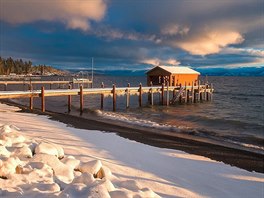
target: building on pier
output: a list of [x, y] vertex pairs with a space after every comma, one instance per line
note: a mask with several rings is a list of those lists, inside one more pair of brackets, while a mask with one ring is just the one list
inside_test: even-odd
[[200, 73], [188, 67], [180, 66], [157, 66], [147, 72], [147, 83], [149, 87], [151, 84], [156, 85], [160, 85], [164, 83], [167, 85], [172, 86], [184, 85], [186, 83], [187, 85], [191, 85], [192, 83], [197, 84], [198, 82], [199, 77]]

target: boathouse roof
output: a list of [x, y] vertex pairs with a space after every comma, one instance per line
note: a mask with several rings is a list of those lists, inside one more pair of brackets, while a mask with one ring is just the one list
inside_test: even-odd
[[200, 75], [200, 73], [188, 67], [184, 66], [157, 66], [153, 68], [146, 73], [149, 73], [154, 70], [159, 69], [159, 68], [168, 72], [172, 74], [196, 74]]

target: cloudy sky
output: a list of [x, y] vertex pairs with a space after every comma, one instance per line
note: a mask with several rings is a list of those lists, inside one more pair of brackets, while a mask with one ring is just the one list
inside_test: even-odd
[[65, 68], [81, 68], [89, 66], [92, 56], [95, 61], [95, 66], [99, 69], [113, 70], [118, 69], [125, 69], [137, 70], [149, 68], [155, 65], [189, 65], [195, 68], [200, 67], [216, 68], [253, 67], [264, 67], [264, 5], [263, 0], [44, 0], [0, 0], [0, 56], [29, 59], [35, 64], [47, 64]]

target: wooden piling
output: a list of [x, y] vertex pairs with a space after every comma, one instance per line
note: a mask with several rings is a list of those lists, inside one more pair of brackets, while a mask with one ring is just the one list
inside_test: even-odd
[[185, 81], [185, 95], [184, 102], [187, 103], [187, 83]]
[[190, 101], [190, 90], [187, 90], [187, 103], [191, 102]]
[[204, 100], [206, 101], [208, 99], [207, 96], [207, 86], [205, 86], [203, 96], [204, 94]]
[[41, 88], [41, 106], [42, 112], [45, 112], [45, 89], [43, 85]]
[[[29, 99], [29, 108], [32, 112], [33, 108], [33, 95], [31, 95]], [[32, 93], [32, 84], [29, 85], [29, 89]]]
[[129, 108], [130, 98], [130, 91], [129, 90], [130, 84], [129, 82], [127, 86], [128, 88], [126, 90], [126, 108]]
[[198, 82], [198, 95], [197, 100], [198, 102], [201, 101], [201, 97], [200, 88], [200, 79]]
[[113, 93], [113, 110], [115, 113], [116, 109], [116, 86], [117, 85], [113, 84], [112, 95]]
[[167, 83], [166, 97], [166, 106], [169, 106], [169, 98], [170, 100], [169, 95], [169, 84]]
[[[104, 104], [104, 94], [102, 92], [101, 97], [101, 110], [103, 110]], [[102, 81], [101, 85], [101, 88], [104, 88], [104, 83]]]
[[213, 84], [211, 82], [211, 95], [210, 99], [212, 102], [213, 98]]
[[151, 86], [150, 91], [150, 105], [153, 105], [154, 103], [153, 92], [153, 88], [152, 87], [153, 85], [151, 81], [150, 86]]
[[139, 91], [138, 89], [139, 93], [139, 107], [142, 107], [142, 85], [140, 82], [139, 87]]
[[83, 112], [84, 101], [83, 94], [83, 87], [84, 86], [80, 85], [80, 94], [79, 92], [80, 98], [80, 114], [84, 113]]
[[192, 82], [191, 95], [191, 102], [194, 103], [194, 83]]
[[[179, 98], [179, 102], [181, 105], [182, 101], [182, 94], [180, 94]], [[182, 88], [182, 85], [180, 83], [180, 86], [179, 93]]]
[[[68, 95], [68, 112], [71, 112], [71, 109], [72, 97], [71, 95]], [[68, 85], [68, 89], [71, 89], [72, 88], [70, 84]]]
[[164, 83], [162, 83], [161, 94], [161, 105], [164, 105]]

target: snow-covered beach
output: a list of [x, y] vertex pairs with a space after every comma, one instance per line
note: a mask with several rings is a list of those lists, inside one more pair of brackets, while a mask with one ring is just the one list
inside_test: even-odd
[[[18, 108], [0, 104], [0, 116], [1, 138], [6, 136], [10, 131], [26, 137], [21, 139], [15, 144], [5, 142], [7, 138], [2, 140], [0, 168], [2, 174], [4, 164], [13, 157], [17, 170], [10, 173], [0, 179], [0, 196], [13, 197], [18, 195], [24, 197], [44, 196], [79, 197], [87, 197], [90, 192], [91, 197], [103, 197], [107, 196], [116, 197], [229, 197], [263, 197], [264, 179], [263, 174], [260, 173], [250, 172], [218, 162], [196, 155], [189, 154], [175, 150], [158, 148], [146, 145], [120, 137], [113, 133], [104, 133], [100, 131], [79, 129], [73, 128], [62, 123], [50, 120], [47, 116], [18, 112]], [[15, 149], [22, 145], [35, 143], [35, 147], [40, 147], [41, 141], [44, 146], [44, 150], [47, 150], [45, 144], [55, 144], [64, 150], [64, 158], [60, 160], [56, 157], [48, 155], [48, 159], [52, 159], [63, 167], [73, 167], [73, 161], [77, 163], [80, 159], [79, 170], [74, 172], [75, 166], [71, 169], [73, 173], [71, 176], [63, 175], [63, 171], [59, 171], [59, 178], [56, 174], [56, 169], [51, 162], [46, 162], [44, 167], [37, 165], [33, 166], [34, 158], [42, 158], [35, 155], [44, 155], [45, 151], [39, 152], [34, 152], [35, 156], [26, 156], [30, 158], [17, 159], [15, 156], [19, 156]], [[89, 168], [93, 162], [97, 168], [103, 166], [104, 174], [103, 179], [90, 177], [88, 172], [80, 170], [87, 164]]]

